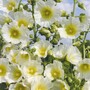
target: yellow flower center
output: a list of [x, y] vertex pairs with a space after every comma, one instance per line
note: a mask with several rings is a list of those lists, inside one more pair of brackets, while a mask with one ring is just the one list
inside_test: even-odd
[[17, 80], [21, 77], [22, 74], [20, 70], [17, 68], [18, 69], [14, 70], [13, 75], [14, 79]]
[[44, 6], [46, 7], [41, 8], [40, 12], [42, 17], [44, 20], [48, 20], [52, 19], [52, 18], [54, 14], [54, 12], [52, 8], [48, 6]]
[[15, 88], [15, 90], [27, 90], [27, 88], [21, 84], [18, 84]]
[[10, 37], [15, 38], [13, 39], [17, 39], [20, 38], [21, 34], [19, 30], [15, 27], [14, 27], [10, 29], [9, 34], [10, 32]]
[[45, 47], [41, 47], [39, 50], [39, 52], [41, 56], [45, 56], [46, 50], [46, 48]]
[[60, 83], [60, 90], [66, 90], [65, 85], [62, 83]]
[[44, 84], [41, 84], [37, 85], [37, 86], [35, 90], [47, 90], [47, 88]]
[[5, 48], [6, 52], [10, 52], [11, 48], [12, 47], [7, 47]]
[[26, 54], [21, 54], [20, 57], [25, 60], [29, 60], [29, 56], [26, 52]]
[[18, 26], [20, 27], [22, 25], [26, 26], [27, 28], [28, 24], [28, 23], [26, 19], [19, 19], [18, 22]]
[[58, 68], [54, 68], [51, 70], [51, 74], [54, 79], [56, 79], [61, 77], [61, 73], [59, 69]]
[[12, 10], [16, 5], [16, 3], [15, 2], [11, 0], [12, 1], [9, 1], [8, 5], [7, 3], [7, 8], [8, 10]]
[[85, 73], [90, 72], [90, 64], [81, 64], [79, 67], [80, 71], [83, 72], [87, 72]]
[[28, 72], [30, 75], [34, 75], [35, 74], [37, 70], [35, 66], [31, 66], [28, 68]]
[[65, 29], [66, 28], [65, 30], [67, 34], [71, 36], [75, 36], [77, 33], [77, 26], [71, 23], [71, 24], [66, 25]]
[[11, 62], [16, 63], [16, 57], [18, 53], [14, 53], [11, 57]]
[[5, 76], [7, 71], [7, 69], [5, 65], [0, 65], [0, 76]]

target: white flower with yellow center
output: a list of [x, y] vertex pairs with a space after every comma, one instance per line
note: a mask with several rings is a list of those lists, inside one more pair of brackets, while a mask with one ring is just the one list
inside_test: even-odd
[[62, 24], [62, 28], [58, 28], [58, 32], [59, 32], [61, 37], [64, 38], [68, 38], [73, 39], [79, 36], [80, 33], [83, 28], [81, 28], [81, 25], [79, 19], [77, 18], [72, 17], [71, 19], [71, 17], [67, 19], [63, 18], [65, 19], [61, 21], [63, 22], [60, 24]]
[[53, 64], [48, 64], [45, 68], [44, 75], [48, 78], [52, 80], [57, 79], [58, 79], [62, 78], [63, 80], [64, 76], [64, 71], [62, 67], [62, 63], [58, 61], [54, 60]]
[[22, 74], [21, 70], [19, 66], [15, 64], [11, 64], [13, 65], [10, 65], [10, 68], [7, 79], [9, 84], [10, 83], [11, 83], [20, 81], [22, 78]]
[[53, 86], [51, 90], [70, 90], [70, 87], [68, 86], [69, 85], [64, 82], [65, 81], [59, 80], [55, 80], [57, 81], [53, 82]]
[[10, 12], [10, 15], [13, 19], [14, 20], [17, 22], [19, 27], [23, 26], [22, 25], [26, 27], [32, 27], [33, 26], [33, 22], [32, 15], [30, 12], [23, 11], [20, 11], [16, 12]]
[[14, 22], [10, 23], [9, 25], [7, 24], [5, 24], [2, 28], [2, 34], [3, 38], [7, 41], [5, 42], [10, 42], [14, 44], [17, 44], [21, 42], [23, 43], [24, 41], [28, 41], [29, 35], [28, 34], [29, 30], [24, 27], [25, 26], [18, 27], [16, 23]]
[[10, 90], [31, 90], [30, 87], [23, 82], [19, 82], [15, 84], [10, 84], [9, 89]]
[[58, 20], [59, 15], [58, 10], [55, 5], [55, 2], [52, 0], [48, 0], [45, 2], [41, 0], [37, 2], [37, 7], [36, 5], [37, 9], [36, 7], [35, 17], [36, 23], [41, 25], [42, 26], [48, 27], [49, 26], [53, 23]]
[[81, 90], [90, 90], [90, 81], [89, 81], [85, 82], [85, 83]]
[[9, 54], [7, 56], [8, 60], [12, 63], [16, 64], [17, 63], [16, 60], [18, 58], [16, 58], [19, 52], [18, 50], [11, 50]]
[[82, 56], [78, 48], [74, 46], [70, 46], [67, 51], [66, 60], [73, 64], [77, 65], [79, 61], [82, 61]]
[[5, 55], [9, 54], [13, 47], [12, 44], [9, 43], [3, 46], [3, 55]]
[[39, 62], [35, 60], [31, 60], [26, 63], [22, 65], [22, 71], [24, 76], [27, 77], [28, 77], [28, 81], [30, 77], [30, 79], [33, 77], [37, 75], [41, 75], [43, 72], [43, 67], [40, 62]]
[[4, 5], [7, 9], [8, 10], [10, 11], [16, 8], [18, 8], [18, 7], [20, 0], [3, 0], [3, 7]]
[[9, 68], [9, 63], [7, 59], [5, 58], [0, 58], [0, 83], [5, 82], [8, 80], [6, 79], [8, 74]]
[[16, 58], [16, 62], [21, 65], [29, 61], [30, 59], [30, 54], [26, 51], [21, 50], [21, 52], [20, 50]]
[[37, 76], [36, 78], [35, 76], [34, 82], [32, 82], [31, 86], [31, 90], [51, 90], [52, 84], [48, 79], [43, 77], [44, 76]]
[[32, 48], [35, 48], [36, 49], [35, 54], [39, 56], [40, 57], [44, 57], [45, 58], [46, 57], [48, 52], [52, 47], [51, 43], [49, 41], [43, 40], [44, 41], [41, 40], [37, 42], [36, 42]]
[[87, 58], [79, 62], [75, 68], [77, 72], [76, 75], [78, 77], [82, 79], [82, 78], [88, 80], [90, 80], [90, 59], [87, 59]]
[[65, 45], [58, 45], [60, 46], [56, 46], [51, 50], [53, 51], [51, 51], [53, 56], [56, 58], [62, 59], [63, 58], [66, 56], [66, 52], [67, 48]]

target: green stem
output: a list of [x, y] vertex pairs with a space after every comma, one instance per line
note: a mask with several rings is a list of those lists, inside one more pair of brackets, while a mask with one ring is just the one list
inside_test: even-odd
[[73, 16], [74, 16], [76, 7], [76, 0], [74, 0], [73, 10], [72, 15]]
[[[74, 18], [76, 6], [76, 0], [73, 0], [74, 2], [72, 15]], [[75, 42], [74, 38], [72, 42], [74, 43]]]
[[20, 0], [18, 7], [18, 11], [20, 9], [20, 5], [22, 1], [23, 0]]
[[34, 43], [36, 40], [36, 29], [35, 20], [34, 13], [34, 9], [35, 1], [32, 1], [32, 15], [34, 22], [33, 26], [34, 38]]
[[83, 60], [85, 57], [85, 43], [86, 33], [84, 33], [84, 37], [83, 44]]
[[[84, 59], [86, 55], [85, 52], [85, 43], [86, 37], [89, 31], [89, 29], [85, 32], [84, 33], [84, 37], [82, 45], [83, 43], [83, 59]], [[89, 28], [90, 28], [90, 27], [89, 26]]]

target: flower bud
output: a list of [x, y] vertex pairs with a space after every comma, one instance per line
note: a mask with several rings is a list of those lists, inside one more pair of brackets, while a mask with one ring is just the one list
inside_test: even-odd
[[53, 24], [56, 25], [57, 28], [61, 27], [61, 24], [57, 21]]
[[34, 37], [31, 33], [29, 36], [30, 38], [34, 38]]
[[6, 23], [10, 23], [12, 20], [8, 17], [6, 17], [5, 20]]
[[59, 3], [63, 1], [61, 0], [55, 0], [55, 2]]
[[53, 37], [54, 39], [55, 37], [58, 41], [60, 39], [60, 35], [57, 31]]
[[57, 26], [53, 24], [51, 27], [50, 32], [52, 33], [56, 32]]
[[55, 45], [58, 44], [58, 40], [55, 38], [53, 38], [50, 42]]
[[46, 28], [42, 28], [39, 32], [41, 35], [45, 35], [47, 38], [51, 36], [51, 35], [50, 31]]
[[78, 7], [84, 10], [86, 10], [86, 9], [83, 3], [78, 3]]
[[88, 53], [88, 58], [90, 58], [90, 50]]
[[69, 15], [65, 12], [67, 11], [62, 10], [61, 12], [61, 16], [64, 17], [68, 16]]
[[83, 14], [80, 14], [79, 20], [81, 21], [79, 22], [84, 22], [86, 18], [86, 15], [82, 13]]
[[82, 42], [78, 41], [72, 44], [75, 46], [80, 46], [82, 44], [80, 43]]

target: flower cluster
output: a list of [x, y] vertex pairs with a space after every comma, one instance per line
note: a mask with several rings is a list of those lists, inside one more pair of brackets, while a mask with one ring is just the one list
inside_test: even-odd
[[[86, 35], [87, 37], [88, 32], [90, 32], [90, 19], [86, 9], [83, 2], [78, 0], [73, 0], [74, 4], [69, 5], [69, 3], [68, 2], [64, 2], [61, 0], [29, 0], [25, 3], [24, 4], [22, 0], [2, 0], [2, 4], [1, 7], [5, 7], [6, 11], [2, 10], [2, 12], [0, 12], [0, 84], [5, 83], [7, 86], [7, 90], [86, 90], [90, 90], [90, 85], [89, 87], [90, 81], [90, 40], [86, 40]], [[77, 4], [79, 9], [80, 7], [81, 9], [86, 11], [85, 13], [81, 13], [77, 16], [75, 13], [75, 8]], [[1, 87], [5, 89], [2, 90], [6, 90], [4, 87]]]

